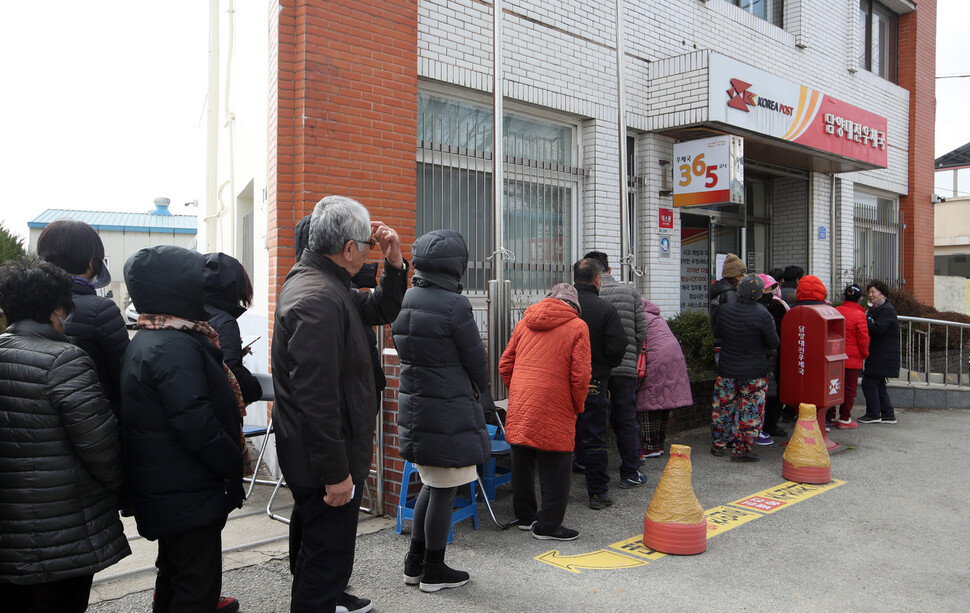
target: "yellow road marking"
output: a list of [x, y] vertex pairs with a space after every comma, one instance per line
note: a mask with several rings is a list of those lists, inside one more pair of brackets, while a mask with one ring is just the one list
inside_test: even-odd
[[598, 570], [628, 568], [646, 565], [648, 563], [633, 558], [606, 550], [602, 549], [592, 552], [573, 555], [561, 555], [556, 549], [542, 554], [534, 559], [574, 573], [581, 574], [579, 569]]
[[[818, 485], [797, 483], [789, 481], [743, 498], [705, 511], [707, 519], [707, 539], [792, 505], [844, 484], [844, 481], [835, 480], [827, 484]], [[555, 550], [539, 555], [535, 559], [575, 573], [581, 572], [577, 568], [595, 570], [631, 568], [648, 564], [667, 555], [643, 545], [643, 534], [635, 536], [608, 546], [623, 553], [619, 554], [602, 549], [588, 553], [564, 556]], [[640, 561], [627, 556], [636, 556]]]

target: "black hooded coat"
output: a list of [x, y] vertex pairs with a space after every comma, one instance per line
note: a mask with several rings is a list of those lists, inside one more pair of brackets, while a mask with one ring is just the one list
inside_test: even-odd
[[260, 399], [262, 395], [262, 390], [259, 382], [243, 364], [241, 336], [237, 319], [247, 310], [241, 303], [246, 282], [244, 268], [238, 260], [224, 253], [211, 253], [205, 255], [205, 269], [203, 275], [205, 306], [209, 324], [218, 334], [224, 361], [237, 379], [245, 403], [249, 404]]
[[398, 430], [401, 457], [414, 463], [429, 466], [453, 468], [482, 464], [489, 456], [490, 444], [485, 424], [482, 401], [491, 406], [487, 358], [469, 300], [462, 294], [460, 280], [467, 265], [468, 251], [461, 234], [453, 230], [436, 230], [421, 236], [413, 245], [412, 255], [415, 271], [411, 287], [405, 295], [400, 314], [392, 325], [394, 340], [401, 362], [398, 419]]
[[[151, 540], [181, 534], [198, 528], [224, 524], [230, 510], [241, 506], [243, 499], [242, 477], [243, 465], [239, 439], [241, 424], [239, 407], [222, 366], [222, 352], [200, 332], [167, 329], [157, 330], [142, 329], [135, 334], [123, 359], [121, 387], [126, 466], [139, 534]], [[207, 321], [203, 290], [204, 255], [168, 245], [141, 249], [129, 258], [124, 269], [126, 283], [137, 310], [143, 314], [163, 314], [196, 321]]]

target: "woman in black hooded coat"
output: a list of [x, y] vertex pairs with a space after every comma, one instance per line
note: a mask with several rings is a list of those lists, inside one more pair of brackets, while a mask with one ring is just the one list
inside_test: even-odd
[[443, 561], [450, 526], [454, 495], [458, 486], [476, 480], [478, 466], [489, 456], [490, 444], [484, 420], [483, 401], [491, 408], [487, 358], [469, 300], [463, 295], [460, 280], [467, 266], [468, 252], [463, 236], [455, 230], [436, 230], [423, 235], [414, 243], [412, 252], [414, 272], [411, 289], [405, 294], [401, 311], [392, 326], [394, 340], [401, 362], [398, 421], [401, 457], [415, 464], [424, 485], [416, 501], [410, 550], [405, 559], [405, 584], [420, 583], [420, 590], [428, 592], [464, 585], [470, 579], [467, 572], [450, 569]]

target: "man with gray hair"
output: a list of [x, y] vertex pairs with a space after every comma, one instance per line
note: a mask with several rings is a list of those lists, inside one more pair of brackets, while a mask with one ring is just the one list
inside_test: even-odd
[[[284, 281], [277, 300], [272, 348], [275, 396], [274, 421], [280, 467], [291, 490], [302, 526], [302, 538], [293, 579], [291, 611], [370, 611], [372, 603], [344, 592], [352, 572], [358, 510], [372, 460], [377, 400], [365, 327], [390, 323], [398, 316], [407, 283], [407, 265], [402, 256], [398, 233], [380, 221], [371, 221], [367, 210], [358, 202], [346, 197], [328, 196], [316, 204], [310, 221], [309, 244]], [[385, 259], [380, 283], [372, 293], [352, 289], [350, 277], [359, 271], [373, 247], [379, 248]]]

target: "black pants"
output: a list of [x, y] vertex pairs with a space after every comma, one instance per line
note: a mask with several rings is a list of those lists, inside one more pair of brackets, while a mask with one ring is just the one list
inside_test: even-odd
[[27, 585], [0, 583], [0, 610], [21, 613], [83, 613], [87, 608], [93, 575], [86, 575], [53, 582]]
[[617, 447], [621, 461], [620, 472], [620, 479], [634, 479], [639, 473], [638, 430], [636, 399], [637, 377], [609, 376], [608, 383], [610, 399], [610, 410], [609, 421], [616, 437]]
[[608, 464], [608, 453], [606, 445], [606, 437], [609, 420], [610, 406], [605, 382], [594, 378], [590, 383], [583, 413], [579, 414], [577, 422], [577, 436], [580, 437], [583, 445], [587, 490], [588, 496], [607, 494], [609, 479], [607, 470]]
[[335, 610], [336, 600], [345, 590], [352, 573], [355, 549], [359, 509], [363, 488], [357, 487], [355, 494], [348, 504], [338, 507], [331, 507], [324, 502], [325, 488], [308, 488], [290, 485], [301, 527], [301, 538], [292, 585], [291, 613], [331, 613]]
[[153, 611], [157, 613], [213, 613], [220, 598], [222, 570], [221, 532], [225, 522], [220, 523], [158, 540], [158, 554], [155, 564], [158, 570], [156, 578]]
[[[513, 511], [520, 524], [527, 525], [535, 519], [537, 531], [548, 534], [555, 531], [562, 523], [565, 513], [569, 495], [571, 454], [567, 452], [544, 451], [529, 447], [511, 444], [511, 481], [513, 497]], [[542, 503], [537, 510], [535, 486], [535, 475], [538, 470], [538, 474]]]

